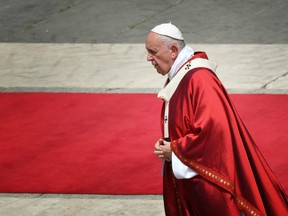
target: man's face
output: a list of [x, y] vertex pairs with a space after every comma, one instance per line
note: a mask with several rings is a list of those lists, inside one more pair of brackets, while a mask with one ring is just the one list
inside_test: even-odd
[[165, 46], [164, 42], [162, 41], [161, 36], [153, 32], [150, 32], [147, 36], [146, 41], [147, 57], [147, 61], [150, 61], [159, 74], [166, 75], [170, 70], [172, 66], [175, 59], [171, 47]]

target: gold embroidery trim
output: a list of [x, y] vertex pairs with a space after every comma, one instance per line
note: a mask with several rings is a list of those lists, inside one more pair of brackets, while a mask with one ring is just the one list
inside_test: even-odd
[[237, 197], [235, 198], [237, 203], [238, 203], [238, 206], [244, 211], [250, 215], [255, 216], [260, 216], [263, 215], [256, 210], [257, 209], [252, 208], [252, 207], [248, 202], [243, 199], [243, 200]]
[[235, 191], [234, 190], [234, 185], [227, 180], [226, 180], [222, 177], [219, 175], [212, 173], [212, 172], [201, 167], [192, 161], [190, 161], [182, 157], [181, 153], [180, 155], [178, 149], [175, 149], [175, 152], [177, 156], [178, 156], [181, 161], [184, 161], [184, 163], [189, 165], [199, 174], [204, 175], [208, 178], [213, 180], [217, 182], [221, 185], [227, 189], [231, 192]]
[[[205, 175], [206, 177], [215, 181], [220, 185], [221, 185], [233, 194], [234, 194], [234, 189], [235, 189], [234, 185], [220, 176], [209, 171], [201, 167], [195, 163], [184, 158], [179, 152], [177, 148], [174, 148], [175, 152], [175, 153], [179, 158], [182, 162], [183, 160], [186, 165], [188, 164], [196, 171], [197, 169], [198, 173], [198, 174]], [[250, 202], [244, 201], [245, 200], [237, 197], [235, 197], [236, 201], [241, 209], [243, 210], [247, 213], [253, 216], [261, 216], [262, 214], [254, 208], [253, 209], [249, 203]]]

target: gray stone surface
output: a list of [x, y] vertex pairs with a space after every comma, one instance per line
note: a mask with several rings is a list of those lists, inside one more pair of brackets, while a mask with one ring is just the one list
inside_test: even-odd
[[149, 216], [151, 215], [156, 216], [164, 216], [162, 200], [161, 196], [149, 195], [123, 196], [99, 195], [79, 195], [47, 194], [0, 194], [0, 215], [3, 216], [72, 216], [117, 216], [121, 215], [130, 216], [138, 215]]
[[[162, 86], [166, 78], [161, 76], [155, 72], [153, 67], [146, 60], [146, 53], [144, 44], [73, 44], [13, 43], [2, 43], [0, 46], [0, 91], [42, 91], [91, 92], [157, 92]], [[288, 66], [287, 62], [288, 50], [288, 45], [270, 44], [245, 44], [241, 45], [233, 44], [188, 44], [196, 50], [204, 50], [208, 55], [210, 59], [218, 64], [217, 74], [227, 88], [230, 92], [287, 93], [288, 74]]]
[[62, 43], [143, 43], [147, 32], [155, 25], [164, 22], [171, 21], [180, 27], [188, 43], [236, 44], [243, 43], [256, 44], [282, 44], [288, 42], [288, 2], [284, 0], [277, 0], [273, 1], [267, 0], [250, 1], [224, 0], [215, 1], [211, 0], [179, 0], [175, 1], [169, 0], [126, 0], [122, 1], [112, 0], [64, 0], [60, 1], [54, 0], [47, 1], [31, 0], [20, 1], [16, 0], [2, 0], [0, 10], [1, 29], [0, 42], [37, 42]]

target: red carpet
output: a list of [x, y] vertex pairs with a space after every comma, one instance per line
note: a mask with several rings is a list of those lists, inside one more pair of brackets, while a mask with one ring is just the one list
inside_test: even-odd
[[[0, 192], [72, 193], [123, 194], [161, 194], [161, 163], [153, 154], [153, 146], [160, 133], [159, 115], [161, 103], [154, 94], [102, 94], [58, 93], [0, 93]], [[288, 153], [287, 141], [288, 137], [287, 116], [288, 104], [288, 95], [232, 95], [233, 100], [243, 120], [284, 187], [288, 191], [287, 157]]]

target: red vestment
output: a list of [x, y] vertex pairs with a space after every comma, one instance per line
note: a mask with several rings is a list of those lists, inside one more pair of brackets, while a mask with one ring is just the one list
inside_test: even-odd
[[[247, 215], [257, 215], [280, 216], [288, 215], [287, 196], [252, 139], [236, 111], [224, 87], [213, 72], [205, 68], [196, 68], [187, 72], [180, 82], [169, 102], [169, 119], [168, 127], [172, 150], [181, 161], [200, 175], [190, 179], [176, 179], [172, 170], [171, 162], [165, 162], [163, 178], [165, 211], [167, 216], [196, 215], [202, 216], [209, 215], [233, 216], [240, 215], [240, 210]], [[198, 52], [192, 58], [207, 58], [206, 53]], [[164, 105], [162, 111], [162, 126], [164, 123]]]

